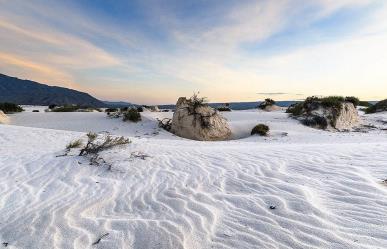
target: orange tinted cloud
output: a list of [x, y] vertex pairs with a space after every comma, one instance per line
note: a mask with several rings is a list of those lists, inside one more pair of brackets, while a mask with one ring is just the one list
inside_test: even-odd
[[75, 88], [79, 87], [73, 81], [72, 77], [54, 68], [49, 67], [45, 65], [39, 64], [24, 58], [9, 54], [0, 52], [0, 65], [5, 71], [4, 73], [10, 72], [11, 73], [17, 71], [20, 77], [24, 77], [28, 79], [32, 79], [46, 83], [50, 85], [50, 82], [60, 84], [70, 88]]

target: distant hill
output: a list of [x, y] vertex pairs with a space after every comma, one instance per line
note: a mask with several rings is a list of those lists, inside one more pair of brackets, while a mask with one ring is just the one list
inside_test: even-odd
[[115, 108], [126, 107], [134, 106], [138, 106], [138, 105], [127, 102], [121, 101], [103, 101], [107, 107]]
[[48, 105], [53, 104], [62, 105], [73, 104], [92, 107], [102, 107], [107, 106], [103, 102], [86, 93], [62, 87], [51, 86], [28, 80], [24, 80], [0, 74], [0, 102], [9, 102], [24, 105]]

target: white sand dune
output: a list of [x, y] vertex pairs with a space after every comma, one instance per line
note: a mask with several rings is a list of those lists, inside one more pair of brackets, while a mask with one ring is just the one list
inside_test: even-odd
[[[23, 113], [10, 116], [12, 125], [0, 125], [0, 243], [7, 243], [8, 248], [184, 248], [387, 248], [387, 186], [382, 181], [387, 178], [387, 133], [379, 120], [387, 117], [386, 113], [365, 117], [365, 123], [380, 124], [380, 129], [364, 133], [334, 133], [305, 128], [282, 112], [260, 113], [249, 110], [224, 114], [230, 121], [235, 138], [245, 137], [257, 122], [267, 123], [272, 129], [271, 136], [266, 138], [256, 136], [226, 142], [198, 142], [179, 138], [157, 128], [156, 117], [167, 116], [172, 113], [145, 113], [143, 122], [136, 124], [107, 119], [103, 113]], [[132, 140], [131, 144], [104, 152], [103, 157], [113, 165], [112, 172], [101, 166], [90, 166], [85, 158], [75, 156], [59, 157], [67, 143], [90, 130], [128, 136]], [[150, 156], [144, 160], [130, 157], [132, 152], [140, 152]], [[22, 127], [20, 125], [41, 128]]]

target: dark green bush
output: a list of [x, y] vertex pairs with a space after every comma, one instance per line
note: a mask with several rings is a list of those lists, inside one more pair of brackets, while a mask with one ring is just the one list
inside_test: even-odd
[[263, 124], [259, 124], [257, 125], [252, 129], [251, 134], [252, 135], [257, 135], [255, 134], [262, 136], [266, 136], [269, 131], [270, 130], [268, 126]]
[[268, 104], [273, 105], [277, 103], [272, 99], [269, 98], [265, 99], [264, 103], [265, 102]]
[[302, 122], [304, 125], [316, 128], [325, 129], [328, 127], [328, 123], [326, 119], [324, 117], [318, 116], [312, 116], [303, 120]]
[[127, 121], [136, 122], [141, 121], [141, 115], [136, 108], [131, 108], [123, 114], [123, 121]]
[[199, 97], [198, 94], [200, 93], [194, 93], [190, 98], [188, 101], [188, 105], [192, 107], [193, 110], [197, 110], [195, 109], [201, 106], [207, 105], [207, 101], [208, 102], [206, 97]]
[[66, 106], [57, 107], [53, 109], [52, 108], [52, 112], [74, 112], [81, 108], [77, 105], [64, 105]]
[[330, 97], [325, 97], [320, 99], [321, 103], [321, 105], [325, 107], [329, 107], [334, 108], [341, 109], [341, 106], [344, 101], [345, 101], [344, 97], [338, 96], [328, 96]]
[[291, 105], [287, 108], [286, 113], [288, 113], [294, 116], [298, 116], [302, 114], [303, 112], [303, 103], [295, 103]]
[[268, 106], [271, 106], [276, 104], [276, 102], [272, 99], [268, 98], [266, 99], [258, 105], [258, 108], [263, 110], [264, 109]]
[[138, 112], [143, 112], [144, 110], [145, 109], [141, 106], [138, 106], [137, 109]]
[[106, 114], [107, 113], [116, 112], [119, 110], [116, 108], [109, 108], [105, 109]]
[[359, 101], [359, 102], [358, 106], [369, 107], [373, 106], [372, 105], [370, 102], [366, 101]]
[[218, 107], [217, 110], [221, 112], [229, 112], [232, 110], [230, 108], [225, 106], [220, 106], [222, 107]]
[[373, 105], [365, 109], [365, 113], [368, 114], [376, 113], [377, 110], [375, 105]]
[[24, 111], [24, 109], [18, 105], [13, 103], [0, 103], [0, 110], [1, 110], [6, 114], [20, 112]]
[[359, 106], [360, 101], [357, 97], [351, 96], [347, 96], [345, 99], [346, 102], [348, 102], [352, 103], [355, 107]]
[[80, 139], [73, 141], [69, 143], [66, 147], [67, 150], [69, 150], [73, 148], [79, 148], [82, 144], [82, 140]]
[[369, 107], [365, 110], [366, 114], [369, 114], [378, 112], [387, 111], [387, 99], [386, 99], [384, 100], [383, 100], [377, 103], [376, 104]]
[[200, 93], [195, 93], [187, 100], [188, 110], [190, 115], [194, 115], [197, 114], [197, 108], [205, 106], [208, 106], [208, 102], [207, 98], [203, 97], [199, 97], [198, 94]]

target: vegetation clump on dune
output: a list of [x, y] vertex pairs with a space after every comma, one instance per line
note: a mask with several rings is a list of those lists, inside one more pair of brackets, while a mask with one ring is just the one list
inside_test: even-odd
[[99, 108], [90, 107], [86, 106], [72, 105], [66, 105], [62, 106], [50, 105], [48, 110], [46, 111], [57, 112], [92, 112], [96, 111], [101, 112], [103, 111]]
[[77, 139], [77, 140], [70, 142], [66, 147], [67, 151], [68, 150], [75, 148], [79, 148], [82, 144], [82, 140], [81, 139]]
[[136, 108], [131, 108], [129, 109], [125, 112], [123, 114], [123, 121], [126, 121], [137, 122], [141, 121], [141, 115]]
[[305, 101], [293, 104], [288, 108], [286, 112], [297, 118], [305, 125], [322, 129], [333, 128], [339, 130], [343, 130], [351, 128], [359, 123], [359, 117], [356, 108], [360, 102], [358, 98], [354, 97], [345, 97], [337, 96], [319, 97], [313, 96], [305, 99]]
[[347, 96], [346, 98], [345, 96], [345, 101], [348, 102], [352, 103], [355, 107], [359, 106], [361, 102], [359, 99], [359, 98], [352, 96]]
[[380, 112], [387, 111], [387, 99], [386, 99], [384, 100], [383, 100], [379, 102], [374, 105], [368, 107], [365, 111], [366, 114], [370, 114]]
[[223, 104], [223, 105], [216, 108], [218, 111], [223, 112], [231, 112], [230, 104], [228, 103], [227, 103]]
[[366, 101], [359, 101], [358, 107], [359, 106], [365, 107], [369, 107], [373, 106], [370, 102]]
[[275, 105], [276, 103], [273, 99], [269, 98], [266, 99], [258, 105], [258, 108], [263, 110], [264, 109], [269, 106]]
[[262, 102], [259, 104], [257, 108], [268, 112], [275, 111], [280, 109], [280, 107], [276, 105], [276, 101], [272, 100], [274, 99], [268, 98], [266, 99]]
[[111, 165], [107, 163], [103, 157], [99, 154], [103, 151], [111, 149], [114, 147], [124, 145], [131, 143], [131, 141], [123, 136], [119, 137], [115, 137], [108, 135], [101, 137], [97, 136], [99, 135], [90, 131], [87, 135], [87, 140], [86, 144], [82, 147], [83, 143], [82, 139], [78, 139], [69, 143], [66, 147], [66, 153], [59, 156], [67, 156], [72, 149], [80, 148], [78, 155], [88, 157], [89, 161], [91, 165], [96, 165], [98, 166], [102, 164], [107, 165], [109, 170], [111, 169]]
[[106, 114], [107, 113], [116, 112], [119, 110], [116, 108], [109, 108], [105, 109]]
[[66, 105], [64, 106], [59, 106], [55, 107], [52, 109], [50, 110], [53, 112], [76, 112], [79, 108], [80, 110], [80, 106], [76, 105]]
[[122, 116], [122, 119], [124, 122], [129, 121], [134, 122], [138, 122], [142, 120], [141, 115], [137, 107], [124, 107], [122, 108], [109, 108], [105, 110], [106, 113], [109, 118], [121, 118]]
[[268, 136], [267, 135], [270, 129], [267, 125], [263, 124], [259, 124], [257, 125], [252, 129], [251, 134], [252, 135]]
[[13, 103], [9, 103], [5, 102], [7, 103], [0, 103], [0, 110], [4, 112], [6, 114], [15, 113], [24, 111], [24, 109], [18, 105]]

